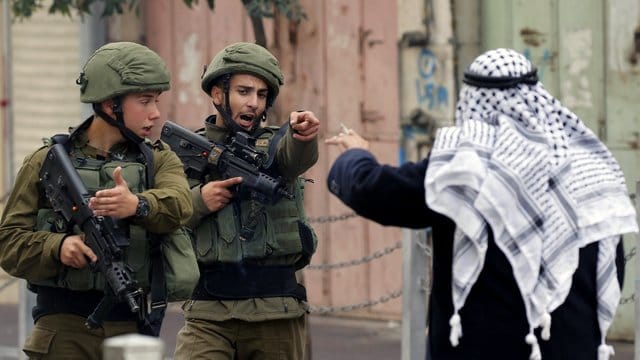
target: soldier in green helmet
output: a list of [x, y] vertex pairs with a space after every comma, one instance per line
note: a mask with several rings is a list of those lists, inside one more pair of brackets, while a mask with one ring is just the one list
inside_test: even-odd
[[159, 95], [170, 87], [170, 77], [163, 61], [157, 54], [143, 45], [127, 42], [117, 42], [102, 46], [89, 58], [76, 82], [80, 86], [81, 102], [92, 104], [94, 113], [69, 134], [57, 135], [46, 141], [45, 145], [25, 158], [5, 207], [0, 226], [0, 266], [10, 274], [27, 280], [29, 289], [37, 293], [36, 304], [32, 312], [35, 325], [22, 350], [32, 359], [101, 359], [101, 343], [105, 338], [126, 333], [149, 332], [147, 316], [134, 313], [126, 303], [116, 303], [103, 317], [101, 326], [90, 329], [84, 324], [108, 290], [101, 272], [91, 272], [88, 265], [97, 261], [97, 256], [84, 241], [84, 235], [77, 227], [64, 230], [55, 225], [62, 219], [53, 210], [42, 188], [39, 173], [48, 150], [53, 143], [63, 144], [84, 185], [92, 195], [87, 204], [96, 217], [110, 217], [130, 240], [123, 257], [133, 276], [144, 293], [149, 293], [151, 268], [150, 238], [172, 233], [187, 222], [193, 211], [188, 184], [179, 158], [158, 140], [154, 143], [147, 139], [160, 117], [158, 103]]
[[190, 300], [184, 303], [185, 326], [178, 332], [175, 359], [283, 359], [300, 360], [304, 358], [307, 331], [305, 323], [308, 307], [305, 288], [296, 280], [296, 271], [308, 264], [317, 244], [317, 236], [305, 218], [302, 195], [304, 181], [299, 177], [317, 162], [318, 156], [317, 134], [320, 122], [311, 111], [292, 111], [287, 122], [280, 127], [261, 126], [283, 83], [283, 76], [276, 58], [264, 48], [256, 44], [242, 42], [229, 45], [215, 56], [204, 72], [201, 84], [205, 93], [210, 96], [218, 114], [208, 117], [200, 133], [212, 142], [225, 144], [245, 133], [256, 139], [256, 148], [269, 156], [268, 172], [271, 176], [285, 179], [293, 198], [283, 197], [273, 204], [261, 204], [253, 198], [250, 191], [243, 191], [241, 177], [225, 178], [215, 171], [192, 187], [194, 214], [188, 225], [193, 231], [200, 272], [200, 280]]

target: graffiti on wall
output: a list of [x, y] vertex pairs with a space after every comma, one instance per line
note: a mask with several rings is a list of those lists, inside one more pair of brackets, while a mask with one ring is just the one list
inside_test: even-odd
[[537, 68], [538, 79], [542, 82], [544, 82], [544, 75], [546, 71], [550, 68], [552, 60], [552, 55], [550, 49], [543, 49], [542, 54], [538, 59], [533, 59], [532, 51], [530, 47], [528, 47], [523, 51], [523, 55], [534, 64]]
[[438, 62], [436, 56], [429, 49], [423, 48], [417, 58], [417, 78], [415, 79], [417, 102], [420, 105], [425, 107], [430, 110], [446, 107], [449, 101], [449, 93], [447, 87], [437, 80], [438, 68]]

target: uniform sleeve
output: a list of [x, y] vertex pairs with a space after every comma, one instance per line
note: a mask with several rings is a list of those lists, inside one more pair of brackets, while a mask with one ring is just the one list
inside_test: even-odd
[[183, 167], [182, 163], [175, 153], [169, 150], [161, 149], [163, 150], [156, 149], [154, 153], [155, 187], [140, 194], [148, 200], [150, 207], [150, 211], [149, 215], [139, 222], [140, 224], [156, 233], [162, 234], [171, 232], [186, 224], [193, 212], [193, 208], [190, 191]]
[[427, 206], [425, 201], [424, 178], [428, 161], [427, 159], [417, 163], [406, 163], [399, 167], [379, 164], [370, 152], [362, 149], [350, 149], [341, 154], [333, 164], [328, 175], [327, 184], [331, 192], [359, 215], [384, 225], [414, 228], [424, 228], [430, 226], [435, 214]]
[[314, 165], [318, 159], [318, 147], [317, 138], [307, 142], [300, 141], [293, 138], [290, 126], [284, 135], [280, 140], [276, 148], [276, 160], [280, 174], [287, 178], [292, 179], [302, 174]]
[[59, 248], [65, 235], [44, 231], [34, 231], [37, 220], [38, 209], [43, 207], [45, 200], [38, 187], [40, 169], [46, 152], [46, 147], [25, 158], [22, 166], [17, 175], [14, 186], [5, 206], [0, 226], [0, 265], [5, 271], [13, 276], [35, 281], [55, 277], [63, 266], [59, 260]]
[[204, 217], [210, 213], [203, 199], [201, 192], [201, 183], [191, 188], [191, 196], [193, 204], [194, 209], [193, 214], [187, 224], [191, 229], [195, 229], [202, 219]]

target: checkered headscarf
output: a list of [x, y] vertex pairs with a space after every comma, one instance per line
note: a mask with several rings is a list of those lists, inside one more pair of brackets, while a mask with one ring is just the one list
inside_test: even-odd
[[453, 261], [453, 291], [454, 314], [451, 319], [451, 344], [456, 346], [462, 333], [459, 312], [483, 267], [490, 227], [497, 245], [511, 263], [514, 276], [524, 301], [530, 330], [525, 340], [532, 346], [531, 359], [541, 358], [538, 342], [532, 330], [542, 325], [542, 339], [549, 339], [551, 312], [564, 302], [571, 287], [572, 277], [578, 265], [579, 248], [598, 241], [599, 251], [597, 270], [598, 316], [603, 342], [599, 349], [600, 359], [607, 359], [613, 349], [605, 344], [605, 336], [615, 313], [620, 297], [620, 289], [616, 277], [616, 249], [621, 234], [638, 231], [634, 209], [628, 196], [623, 174], [617, 162], [606, 147], [578, 117], [547, 92], [537, 78], [535, 68], [524, 56], [511, 49], [495, 49], [487, 52], [475, 59], [466, 72], [455, 114], [456, 126], [438, 129], [425, 179], [426, 201], [429, 207], [451, 218], [456, 224]]

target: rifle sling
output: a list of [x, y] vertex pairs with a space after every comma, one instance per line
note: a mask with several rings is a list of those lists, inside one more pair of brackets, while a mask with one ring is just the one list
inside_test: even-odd
[[[167, 306], [167, 299], [166, 280], [164, 272], [164, 263], [161, 246], [161, 237], [157, 234], [149, 232], [150, 240], [150, 254], [151, 266], [150, 289], [150, 311], [146, 320], [147, 324], [142, 325], [143, 328], [150, 327], [151, 331], [150, 335], [159, 336], [160, 330]], [[153, 188], [155, 184], [153, 157], [153, 151], [143, 143], [138, 144], [145, 159], [147, 182], [148, 188]]]
[[290, 126], [289, 122], [287, 122], [281, 126], [276, 133], [271, 139], [269, 143], [268, 154], [268, 161], [263, 165], [265, 169], [270, 173], [274, 171], [273, 167], [277, 165], [275, 161], [276, 149], [277, 145], [281, 139], [286, 133]]

